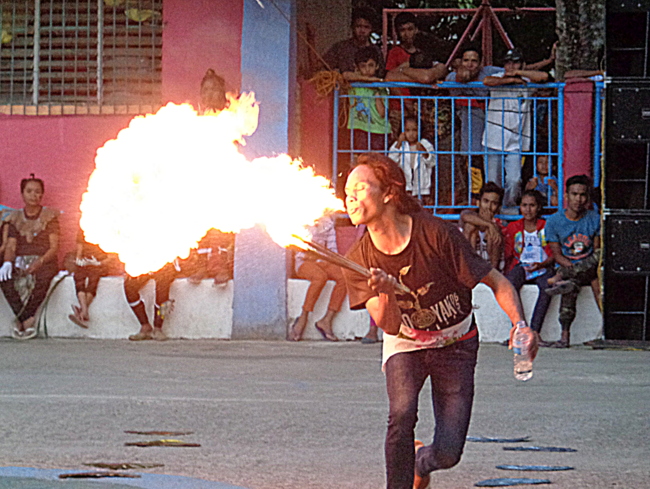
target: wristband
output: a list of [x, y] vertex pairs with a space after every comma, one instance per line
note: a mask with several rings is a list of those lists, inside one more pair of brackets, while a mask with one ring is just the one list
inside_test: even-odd
[[528, 327], [528, 326], [525, 320], [523, 321], [519, 321], [514, 325], [518, 328], [523, 328]]

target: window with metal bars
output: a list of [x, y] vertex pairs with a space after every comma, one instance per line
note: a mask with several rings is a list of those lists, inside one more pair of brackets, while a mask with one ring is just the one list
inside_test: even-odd
[[162, 27], [162, 0], [3, 0], [0, 4], [0, 112], [8, 114], [47, 115], [95, 113], [139, 113], [154, 110], [161, 104]]

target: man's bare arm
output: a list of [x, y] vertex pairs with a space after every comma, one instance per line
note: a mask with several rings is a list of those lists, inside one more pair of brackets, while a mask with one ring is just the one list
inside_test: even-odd
[[380, 269], [371, 268], [372, 277], [367, 281], [371, 289], [378, 293], [378, 295], [369, 299], [366, 303], [366, 308], [378, 327], [388, 334], [395, 335], [399, 332], [401, 321], [401, 312], [398, 305], [395, 291], [396, 279]]
[[[516, 290], [509, 280], [494, 268], [480, 281], [492, 289], [496, 300], [499, 305], [509, 318], [513, 325], [511, 332], [511, 338], [517, 323], [525, 320], [522, 304]], [[538, 348], [537, 335], [533, 334], [531, 339], [530, 350], [531, 358], [535, 358]]]
[[431, 68], [426, 69], [409, 67], [407, 62], [392, 70], [387, 75], [385, 80], [390, 81], [416, 82], [426, 84], [432, 84], [440, 80], [444, 79], [448, 72], [446, 65], [442, 63], [437, 64]]
[[548, 242], [553, 254], [553, 257], [558, 264], [566, 268], [571, 268], [574, 264], [562, 254], [562, 250], [559, 242]]

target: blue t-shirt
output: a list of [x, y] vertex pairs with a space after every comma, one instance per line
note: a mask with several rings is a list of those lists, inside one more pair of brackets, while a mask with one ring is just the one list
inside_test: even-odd
[[600, 233], [600, 216], [595, 210], [588, 210], [584, 216], [578, 221], [573, 221], [567, 218], [564, 209], [551, 216], [547, 219], [546, 228], [546, 237], [548, 242], [556, 242], [560, 243], [563, 256], [573, 261], [578, 262], [590, 256], [594, 251], [594, 240]]

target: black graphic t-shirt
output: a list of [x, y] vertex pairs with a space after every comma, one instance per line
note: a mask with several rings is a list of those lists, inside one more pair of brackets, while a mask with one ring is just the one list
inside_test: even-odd
[[[367, 232], [346, 256], [366, 268], [381, 268], [411, 290], [410, 294], [398, 293], [397, 297], [402, 316], [400, 331], [397, 336], [384, 334], [384, 363], [392, 353], [417, 349], [445, 346], [454, 342], [469, 330], [472, 310], [472, 290], [491, 269], [491, 265], [477, 255], [469, 243], [456, 227], [424, 211], [413, 216], [413, 224], [410, 242], [400, 254], [387, 255], [376, 249]], [[344, 271], [348, 287], [350, 308], [362, 310], [369, 299], [377, 295], [368, 287], [366, 278], [352, 271]]]

